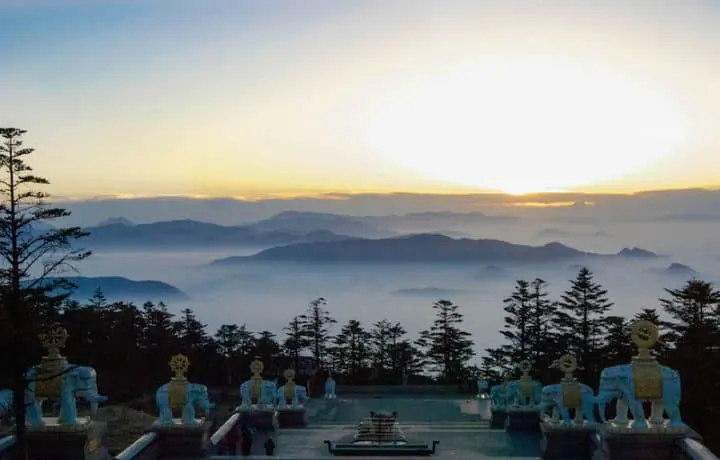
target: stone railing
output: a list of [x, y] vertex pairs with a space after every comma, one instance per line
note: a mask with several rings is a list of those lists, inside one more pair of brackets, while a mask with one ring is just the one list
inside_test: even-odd
[[206, 454], [216, 454], [218, 446], [231, 430], [235, 428], [240, 418], [240, 413], [235, 412], [210, 436], [204, 448]]
[[144, 434], [119, 454], [115, 456], [115, 460], [155, 460], [161, 457], [160, 446], [158, 442], [158, 434], [154, 432], [149, 432]]
[[13, 434], [2, 438], [0, 438], [0, 460], [12, 460], [15, 456], [16, 438]]
[[[720, 458], [714, 454], [696, 438], [692, 437], [686, 437], [677, 441], [672, 458], [691, 460], [720, 460]], [[610, 458], [609, 454], [603, 445], [599, 434], [595, 433], [591, 437], [593, 444], [593, 449], [594, 453], [592, 456], [593, 460], [606, 460]]]

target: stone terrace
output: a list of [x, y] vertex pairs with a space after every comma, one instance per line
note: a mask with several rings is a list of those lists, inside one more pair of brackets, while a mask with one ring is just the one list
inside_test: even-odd
[[[538, 459], [540, 454], [540, 434], [509, 435], [503, 430], [492, 430], [488, 429], [489, 400], [465, 399], [441, 395], [435, 397], [390, 395], [375, 396], [358, 395], [330, 401], [320, 400], [312, 401], [308, 407], [310, 423], [307, 428], [281, 429], [275, 440], [277, 444], [276, 458], [298, 459], [325, 458], [331, 457], [322, 441], [342, 439], [352, 435], [361, 419], [368, 416], [370, 410], [384, 410], [397, 411], [399, 423], [408, 437], [416, 441], [431, 443], [434, 439], [440, 441], [437, 452], [433, 457], [439, 459]], [[254, 455], [264, 459], [262, 448], [264, 439], [256, 438], [253, 447]], [[231, 458], [218, 456], [213, 458]]]

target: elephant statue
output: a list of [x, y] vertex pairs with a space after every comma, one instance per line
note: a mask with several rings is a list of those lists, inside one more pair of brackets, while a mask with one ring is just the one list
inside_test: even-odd
[[256, 404], [258, 407], [275, 406], [277, 395], [277, 389], [274, 382], [266, 380], [260, 380], [260, 396], [254, 404], [251, 397], [251, 388], [255, 381], [251, 379], [242, 383], [240, 387], [241, 401], [241, 407], [248, 408]]
[[492, 406], [496, 408], [503, 408], [507, 406], [508, 402], [507, 383], [492, 386], [490, 390], [490, 397]]
[[[76, 395], [89, 391], [94, 387], [95, 377], [94, 368], [69, 365], [55, 377], [59, 383], [59, 393], [60, 411], [58, 419], [58, 423], [62, 425], [79, 425], [77, 418], [77, 404]], [[38, 380], [42, 373], [42, 369], [40, 365], [32, 367], [25, 375], [29, 382], [25, 394], [25, 401], [27, 408], [26, 418], [29, 426], [44, 426], [45, 424], [42, 418], [42, 405], [46, 397], [36, 396]]]
[[595, 397], [593, 391], [588, 385], [577, 383], [580, 390], [580, 394], [579, 407], [574, 404], [569, 405], [563, 394], [563, 383], [544, 386], [546, 387], [542, 387], [540, 405], [543, 410], [552, 409], [553, 413], [551, 420], [556, 423], [561, 419], [563, 424], [567, 425], [571, 424], [569, 409], [574, 409], [575, 413], [574, 422], [581, 423], [585, 420], [590, 423], [596, 422], [594, 410], [595, 408]]
[[0, 421], [6, 417], [11, 413], [13, 406], [13, 391], [9, 389], [2, 389], [0, 392]]
[[[604, 369], [601, 374], [598, 394], [596, 398], [601, 420], [606, 423], [606, 405], [614, 399], [618, 399], [618, 408], [617, 415], [613, 422], [618, 423], [627, 423], [627, 414], [628, 408], [633, 417], [633, 428], [646, 428], [648, 421], [642, 404], [645, 400], [637, 398], [635, 394], [635, 383], [632, 364], [626, 364], [611, 367]], [[669, 416], [668, 427], [675, 428], [681, 428], [685, 427], [680, 415], [681, 383], [680, 376], [678, 372], [668, 367], [659, 365], [662, 390], [662, 399], [649, 400], [652, 404], [650, 423], [663, 423], [663, 411]]]
[[[540, 404], [542, 393], [542, 385], [540, 382], [533, 380], [524, 381], [518, 380], [514, 380], [507, 383], [506, 396], [507, 404], [517, 407], [526, 407], [531, 408]], [[526, 396], [521, 390], [521, 385], [521, 384], [530, 383], [531, 392], [530, 396]]]
[[489, 386], [487, 381], [478, 379], [476, 382], [477, 388], [477, 392], [478, 396], [484, 397], [487, 393]]
[[98, 393], [97, 384], [97, 379], [95, 371], [92, 367], [80, 366], [76, 368], [77, 372], [82, 374], [90, 383], [90, 389], [79, 393], [78, 396], [90, 403], [91, 418], [96, 418], [99, 403], [107, 401], [107, 396], [101, 395]]
[[336, 383], [332, 375], [329, 375], [325, 382], [324, 387], [324, 395], [325, 399], [336, 399], [337, 397], [335, 392], [336, 388]]
[[[207, 386], [201, 384], [185, 382], [186, 393], [181, 418], [183, 424], [196, 424], [196, 407], [200, 407], [204, 412], [204, 419], [209, 418], [209, 412], [215, 405], [209, 401]], [[170, 383], [160, 386], [156, 392], [156, 404], [159, 410], [159, 417], [157, 423], [172, 423], [173, 419], [172, 408], [170, 405]]]
[[294, 388], [293, 396], [290, 403], [288, 403], [285, 394], [286, 389], [289, 389], [285, 384], [278, 389], [277, 394], [278, 405], [280, 408], [297, 407], [302, 407], [308, 399], [307, 391], [304, 386], [296, 385]]

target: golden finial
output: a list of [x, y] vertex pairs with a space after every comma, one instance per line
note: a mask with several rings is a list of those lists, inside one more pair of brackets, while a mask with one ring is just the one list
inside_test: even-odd
[[185, 355], [181, 354], [177, 354], [172, 357], [169, 363], [170, 367], [174, 374], [173, 379], [176, 380], [186, 380], [187, 371], [190, 365], [189, 359]]
[[659, 331], [657, 326], [652, 322], [645, 320], [641, 320], [634, 323], [630, 333], [631, 339], [638, 349], [638, 354], [636, 358], [642, 360], [653, 360], [649, 350], [657, 343], [659, 336]]
[[252, 376], [253, 379], [262, 379], [262, 375], [261, 375], [264, 369], [264, 365], [262, 361], [257, 357], [256, 357], [254, 361], [252, 361], [250, 365], [250, 369], [253, 375]]
[[38, 338], [40, 339], [42, 345], [47, 351], [47, 358], [52, 359], [61, 359], [62, 357], [60, 351], [65, 345], [69, 335], [66, 329], [59, 323], [55, 323], [44, 333], [39, 334]]
[[522, 360], [518, 365], [518, 367], [522, 374], [521, 376], [521, 380], [527, 380], [531, 379], [529, 374], [532, 368], [532, 363], [528, 360]]
[[294, 381], [296, 374], [294, 369], [286, 369], [283, 374], [288, 384], [290, 383], [294, 383]]
[[566, 354], [561, 357], [555, 361], [549, 366], [559, 370], [565, 374], [562, 380], [566, 381], [570, 381], [574, 380], [574, 372], [578, 369], [578, 365], [577, 360], [574, 355]]

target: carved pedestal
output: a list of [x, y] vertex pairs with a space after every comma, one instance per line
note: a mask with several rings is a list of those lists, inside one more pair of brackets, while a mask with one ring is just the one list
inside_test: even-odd
[[507, 413], [504, 408], [491, 408], [490, 428], [495, 429], [501, 429], [505, 428]]
[[246, 425], [253, 428], [266, 431], [275, 431], [279, 428], [278, 419], [278, 413], [276, 409], [272, 408], [241, 408], [239, 411], [240, 417], [238, 421], [239, 425]]
[[204, 451], [204, 445], [208, 438], [211, 422], [199, 419], [196, 424], [185, 424], [179, 419], [174, 419], [172, 423], [153, 424], [150, 430], [158, 434], [159, 450], [161, 454], [162, 458], [184, 458], [191, 459], [202, 458]]
[[278, 408], [277, 414], [278, 424], [280, 428], [287, 428], [302, 427], [307, 425], [308, 421], [307, 411], [303, 406], [298, 408]]
[[651, 427], [639, 430], [621, 429], [611, 426], [606, 426], [599, 430], [600, 436], [600, 447], [593, 455], [593, 459], [602, 460], [678, 460], [686, 458], [678, 446], [685, 437], [699, 437], [689, 429], [669, 429], [661, 427]]
[[507, 431], [539, 431], [540, 413], [539, 408], [507, 408], [507, 417], [505, 427]]
[[590, 437], [594, 432], [594, 426], [587, 424], [566, 426], [558, 423], [541, 422], [540, 427], [542, 434], [542, 458], [546, 460], [589, 459], [591, 455], [591, 451], [592, 441]]
[[27, 441], [30, 459], [55, 460], [110, 460], [111, 456], [102, 444], [102, 437], [106, 428], [106, 424], [102, 422], [92, 421], [88, 418], [77, 418], [81, 425], [70, 426], [57, 424], [57, 418], [43, 418], [46, 425], [42, 427], [27, 427]]

